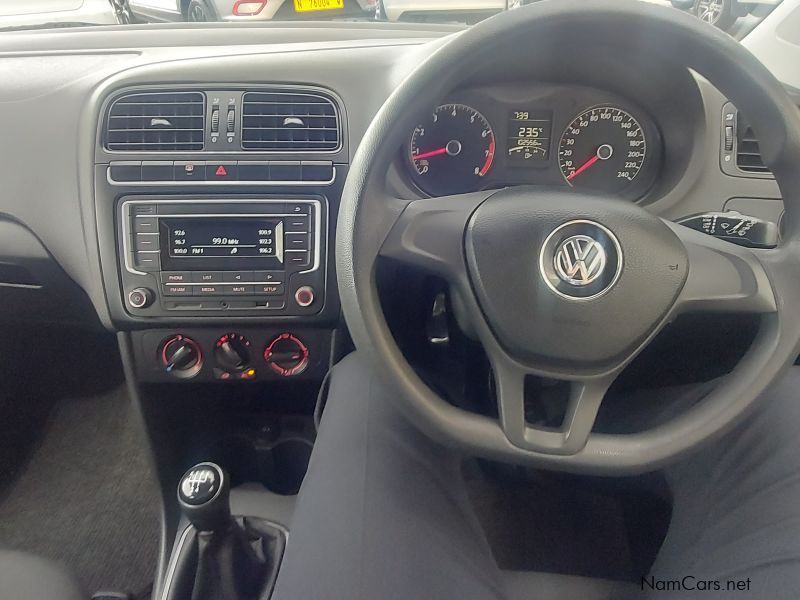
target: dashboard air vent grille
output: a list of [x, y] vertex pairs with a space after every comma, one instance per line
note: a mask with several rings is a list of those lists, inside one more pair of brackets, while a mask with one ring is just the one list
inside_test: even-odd
[[242, 115], [242, 145], [245, 150], [276, 151], [302, 151], [306, 152], [339, 150], [340, 144], [339, 117], [335, 103], [327, 96], [310, 92], [280, 91], [250, 92], [244, 94]]
[[737, 112], [736, 137], [736, 164], [739, 169], [746, 172], [763, 173], [770, 173], [769, 168], [763, 163], [758, 143], [753, 130], [746, 122], [741, 115]]
[[114, 101], [109, 111], [105, 143], [108, 150], [117, 151], [196, 151], [203, 150], [205, 125], [205, 98], [202, 92], [149, 92], [127, 94]]

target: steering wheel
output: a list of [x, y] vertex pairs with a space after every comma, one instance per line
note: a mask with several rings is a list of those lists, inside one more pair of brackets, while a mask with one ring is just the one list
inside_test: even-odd
[[[396, 402], [408, 417], [436, 440], [478, 456], [558, 470], [602, 474], [643, 472], [665, 465], [729, 430], [755, 407], [761, 394], [797, 356], [800, 337], [800, 248], [800, 118], [777, 80], [742, 46], [718, 30], [674, 10], [638, 2], [611, 0], [558, 0], [500, 14], [454, 37], [419, 65], [394, 91], [369, 126], [352, 163], [342, 198], [337, 233], [337, 273], [344, 314], [357, 348], [372, 360], [396, 394]], [[618, 199], [529, 186], [410, 201], [394, 197], [385, 189], [386, 172], [420, 110], [429, 110], [489, 57], [497, 65], [550, 49], [563, 36], [589, 43], [626, 44], [619, 32], [636, 32], [628, 51], [635, 52], [637, 42], [669, 50], [674, 61], [704, 76], [744, 112], [758, 137], [763, 158], [776, 177], [786, 206], [782, 244], [774, 250], [749, 250], [661, 219], [636, 204]], [[754, 341], [733, 371], [699, 402], [671, 420], [641, 432], [619, 435], [592, 432], [597, 412], [610, 385], [629, 362], [676, 316], [689, 311], [757, 313], [760, 325]], [[499, 417], [494, 419], [457, 408], [444, 400], [418, 377], [395, 343], [382, 312], [376, 287], [376, 265], [382, 255], [441, 276], [449, 283], [453, 297], [488, 355], [495, 376]], [[563, 425], [556, 431], [527, 424], [524, 413], [524, 381], [529, 374], [566, 381], [571, 389]]]

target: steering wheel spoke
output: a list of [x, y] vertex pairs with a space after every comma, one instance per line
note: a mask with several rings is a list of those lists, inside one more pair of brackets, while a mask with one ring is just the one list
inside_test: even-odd
[[549, 454], [570, 455], [578, 453], [585, 447], [595, 422], [600, 407], [608, 389], [615, 379], [616, 374], [581, 379], [561, 380], [555, 382], [568, 386], [566, 401], [566, 409], [560, 427], [540, 427], [527, 422], [525, 406], [526, 389], [526, 377], [536, 375], [532, 371], [504, 357], [494, 362], [497, 394], [501, 425], [510, 442], [521, 448]]
[[766, 250], [756, 251], [724, 241], [677, 224], [668, 223], [686, 247], [689, 266], [687, 279], [676, 301], [676, 312], [708, 311], [713, 312], [769, 313], [777, 311], [775, 296], [769, 278], [756, 252], [777, 252], [781, 250]]
[[450, 282], [460, 285], [468, 281], [464, 257], [463, 242], [464, 230], [471, 215], [480, 204], [495, 192], [492, 190], [445, 197], [423, 199], [410, 202], [399, 216], [388, 234], [380, 251], [381, 255], [444, 277]]

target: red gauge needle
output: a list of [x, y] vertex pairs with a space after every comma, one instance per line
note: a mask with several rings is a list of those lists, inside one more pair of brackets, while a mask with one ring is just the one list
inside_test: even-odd
[[413, 155], [412, 158], [414, 160], [419, 160], [436, 156], [440, 155], [447, 154], [447, 147], [442, 147], [437, 149], [417, 155]]
[[570, 181], [588, 169], [598, 161], [600, 160], [599, 155], [595, 154], [583, 164], [570, 174], [566, 178], [567, 181]]

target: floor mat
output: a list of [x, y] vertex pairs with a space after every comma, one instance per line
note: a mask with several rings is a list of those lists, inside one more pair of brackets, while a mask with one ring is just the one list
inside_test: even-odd
[[[77, 574], [87, 590], [114, 589], [139, 593], [151, 584], [156, 566], [159, 531], [159, 504], [156, 480], [148, 464], [142, 430], [123, 386], [118, 386], [94, 396], [63, 397], [54, 402], [43, 430], [34, 432], [40, 440], [15, 478], [5, 489], [0, 500], [0, 545], [29, 552], [64, 563]], [[19, 391], [18, 401], [35, 401]]]

